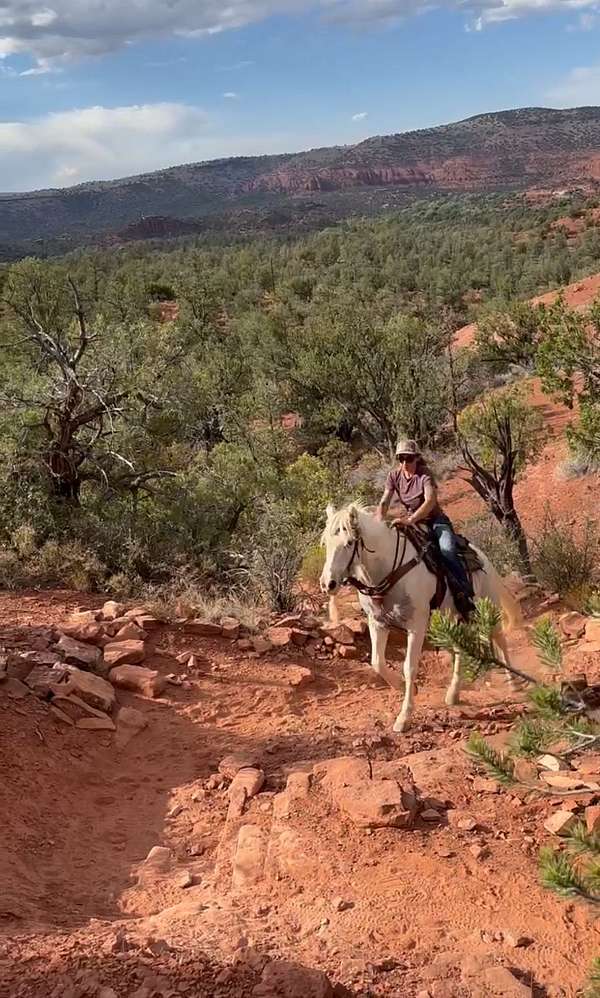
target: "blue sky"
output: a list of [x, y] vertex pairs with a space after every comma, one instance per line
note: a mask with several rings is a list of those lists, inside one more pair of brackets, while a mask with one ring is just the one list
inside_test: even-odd
[[429, 126], [489, 110], [530, 105], [563, 106], [600, 103], [600, 17], [592, 0], [443, 0], [438, 8], [424, 12], [424, 0], [320, 0], [308, 6], [301, 0], [235, 0], [226, 8], [210, 0], [43, 0], [4, 0], [0, 6], [0, 190], [21, 190], [44, 186], [64, 186], [90, 179], [106, 179], [183, 162], [240, 154], [293, 151], [314, 146], [356, 142], [367, 136]]

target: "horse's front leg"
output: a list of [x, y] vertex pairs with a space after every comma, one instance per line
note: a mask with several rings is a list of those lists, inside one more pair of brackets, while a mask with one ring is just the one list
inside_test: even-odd
[[428, 618], [415, 622], [407, 633], [407, 648], [404, 663], [404, 677], [405, 685], [404, 698], [401, 711], [397, 717], [393, 727], [394, 732], [399, 733], [405, 731], [408, 726], [413, 707], [414, 695], [414, 683], [428, 624]]
[[451, 682], [447, 691], [445, 699], [446, 705], [451, 706], [457, 705], [460, 701], [461, 681], [461, 662], [460, 655], [456, 653], [453, 659], [453, 670]]
[[385, 658], [386, 647], [389, 634], [389, 629], [377, 621], [370, 613], [368, 619], [368, 623], [371, 641], [371, 666], [375, 672], [389, 684], [394, 689], [400, 689], [401, 684], [399, 676], [387, 666]]

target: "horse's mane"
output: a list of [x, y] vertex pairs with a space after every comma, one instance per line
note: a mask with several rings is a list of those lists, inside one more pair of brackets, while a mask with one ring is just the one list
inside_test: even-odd
[[371, 515], [375, 508], [367, 505], [359, 501], [353, 501], [337, 511], [329, 518], [321, 538], [321, 545], [325, 544], [327, 538], [339, 528], [346, 531], [351, 536], [356, 536], [356, 523], [353, 516], [364, 514]]

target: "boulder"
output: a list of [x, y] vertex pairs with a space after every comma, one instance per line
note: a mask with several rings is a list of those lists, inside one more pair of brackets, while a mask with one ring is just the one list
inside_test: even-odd
[[368, 632], [368, 626], [367, 621], [363, 618], [353, 618], [342, 621], [343, 623], [356, 637], [365, 636]]
[[101, 615], [104, 620], [111, 621], [120, 617], [125, 613], [126, 609], [125, 605], [110, 599], [104, 604], [101, 610]]
[[559, 773], [544, 771], [540, 774], [540, 779], [550, 786], [558, 789], [567, 791], [590, 788], [595, 789], [589, 781], [585, 781], [581, 776], [575, 773]]
[[561, 771], [568, 771], [569, 767], [565, 760], [557, 756], [550, 754], [545, 754], [537, 758], [536, 762], [539, 767], [546, 770], [557, 773]]
[[[154, 630], [162, 626], [163, 621], [155, 616], [146, 612], [137, 612], [133, 618], [140, 628], [145, 631]], [[126, 616], [130, 616], [130, 614], [126, 614]]]
[[0, 693], [14, 699], [22, 699], [31, 693], [30, 689], [18, 679], [11, 676], [9, 676], [0, 683]]
[[262, 880], [267, 847], [267, 835], [264, 829], [256, 825], [246, 824], [240, 828], [233, 861], [232, 884], [233, 889], [242, 889], [256, 886]]
[[261, 636], [257, 636], [252, 639], [252, 645], [255, 652], [260, 655], [272, 650], [272, 646], [271, 642], [267, 639]]
[[336, 624], [332, 622], [328, 622], [321, 625], [320, 631], [324, 636], [329, 637], [336, 643], [343, 645], [350, 645], [354, 644], [354, 634], [350, 628], [344, 623]]
[[66, 623], [61, 626], [61, 632], [76, 641], [94, 645], [100, 645], [105, 633], [105, 624], [94, 622], [80, 624], [76, 623]]
[[355, 659], [359, 657], [360, 653], [354, 646], [350, 645], [339, 645], [336, 652], [338, 656], [344, 659]]
[[144, 866], [158, 872], [164, 873], [170, 869], [172, 862], [172, 855], [171, 850], [165, 847], [157, 846], [152, 847], [144, 861]]
[[312, 683], [314, 678], [312, 671], [306, 667], [298, 666], [288, 666], [285, 671], [285, 677], [289, 685], [296, 689], [304, 688]]
[[368, 780], [361, 783], [339, 789], [335, 795], [338, 806], [357, 826], [370, 828], [385, 827], [412, 828], [417, 812], [417, 802], [412, 788], [405, 790], [395, 780]]
[[101, 662], [102, 654], [98, 647], [78, 641], [72, 638], [67, 635], [63, 634], [57, 644], [60, 653], [65, 662], [77, 665], [83, 665], [93, 669], [96, 666]]
[[52, 667], [58, 662], [60, 662], [60, 657], [57, 653], [44, 650], [31, 650], [31, 651], [20, 652], [20, 659], [31, 664], [31, 666], [47, 666]]
[[265, 780], [265, 774], [261, 769], [252, 767], [244, 767], [237, 772], [232, 781], [229, 788], [228, 794], [231, 799], [238, 794], [243, 794], [245, 799], [249, 799], [255, 796], [261, 789]]
[[266, 637], [273, 647], [280, 648], [289, 646], [292, 642], [292, 628], [276, 626], [277, 627], [270, 627], [266, 633]]
[[143, 713], [135, 708], [127, 707], [121, 707], [117, 713], [116, 722], [117, 726], [116, 731], [115, 743], [118, 748], [123, 748], [139, 733], [147, 727], [148, 723], [147, 719]]
[[59, 687], [62, 696], [74, 694], [86, 703], [100, 711], [111, 713], [116, 699], [113, 686], [104, 679], [91, 673], [79, 669], [74, 666], [68, 666], [66, 674]]
[[299, 964], [281, 960], [277, 960], [267, 963], [262, 973], [261, 981], [252, 991], [253, 998], [334, 998], [334, 991], [327, 977], [322, 971], [305, 967]]
[[114, 686], [131, 691], [147, 698], [155, 698], [163, 693], [168, 681], [156, 671], [144, 667], [127, 664], [123, 664], [111, 669], [109, 679]]
[[51, 667], [44, 665], [38, 665], [33, 668], [25, 678], [25, 684], [38, 696], [43, 699], [54, 693], [59, 684], [63, 681], [68, 671], [66, 666], [62, 663], [56, 663]]
[[247, 769], [258, 769], [258, 758], [256, 754], [246, 753], [231, 753], [224, 757], [220, 762], [218, 766], [218, 772], [223, 776], [229, 779], [233, 779], [240, 770]]
[[291, 628], [291, 640], [294, 645], [298, 647], [304, 647], [306, 644], [310, 636], [310, 632], [309, 631], [297, 628]]
[[600, 833], [600, 806], [596, 805], [586, 807], [584, 812], [586, 827], [589, 834], [596, 835]]
[[569, 811], [559, 810], [550, 815], [544, 824], [544, 828], [552, 834], [558, 836], [568, 836], [575, 826], [578, 820], [575, 814]]
[[585, 631], [588, 618], [577, 612], [573, 611], [563, 614], [559, 619], [559, 629], [565, 637], [574, 639], [582, 637]]
[[147, 636], [146, 632], [134, 621], [128, 620], [116, 633], [114, 640], [119, 642], [124, 641], [143, 641]]
[[230, 640], [237, 640], [240, 633], [240, 623], [236, 618], [230, 617], [226, 617], [221, 620], [222, 636]]
[[595, 618], [588, 618], [585, 627], [585, 641], [600, 643], [600, 618], [593, 617]]
[[77, 728], [86, 730], [111, 731], [115, 731], [115, 725], [111, 718], [106, 715], [103, 718], [98, 716], [79, 719], [76, 723]]
[[580, 757], [577, 763], [577, 774], [582, 775], [600, 775], [600, 754], [596, 753], [592, 753], [590, 754], [586, 754]]
[[521, 983], [508, 968], [500, 966], [489, 966], [484, 969], [481, 983], [485, 985], [484, 995], [488, 998], [531, 998], [532, 988], [528, 985]]
[[98, 611], [75, 611], [69, 615], [66, 622], [68, 626], [81, 626], [87, 624], [92, 624], [97, 622], [99, 617]]
[[186, 631], [190, 633], [202, 636], [220, 636], [222, 633], [222, 627], [219, 623], [202, 619], [194, 619], [186, 622], [184, 626]]
[[134, 665], [143, 661], [145, 654], [145, 645], [143, 641], [137, 640], [116, 640], [105, 646], [104, 651], [104, 662], [110, 668], [123, 665]]

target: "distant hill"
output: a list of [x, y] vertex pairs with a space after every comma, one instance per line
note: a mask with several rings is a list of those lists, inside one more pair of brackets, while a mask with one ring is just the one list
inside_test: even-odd
[[[66, 189], [0, 195], [0, 254], [6, 257], [32, 248], [54, 250], [93, 241], [145, 238], [194, 231], [226, 230], [245, 225], [255, 229], [274, 229], [306, 224], [305, 202], [310, 202], [310, 225], [328, 224], [337, 217], [361, 212], [361, 192], [384, 191], [376, 205], [390, 207], [383, 203], [390, 193], [405, 197], [417, 192], [456, 191], [484, 192], [533, 188], [600, 187], [600, 106], [562, 110], [531, 108], [483, 114], [452, 124], [400, 134], [373, 137], [352, 146], [322, 148], [296, 154], [233, 158], [180, 166], [108, 182], [91, 182]], [[354, 195], [343, 200], [336, 195], [346, 192]]]

